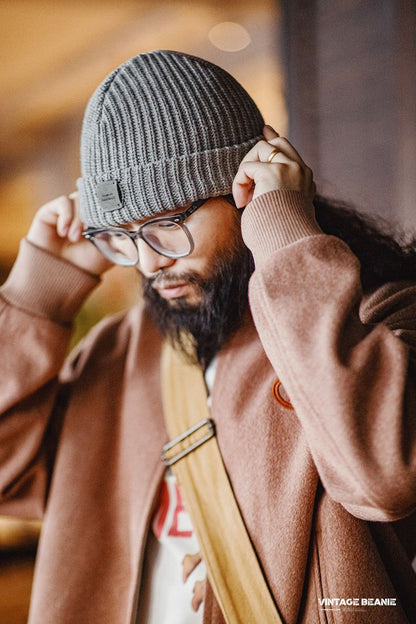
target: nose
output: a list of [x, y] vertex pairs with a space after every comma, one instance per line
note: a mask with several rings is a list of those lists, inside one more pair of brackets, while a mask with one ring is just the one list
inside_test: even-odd
[[162, 255], [153, 250], [146, 242], [142, 240], [137, 241], [139, 252], [139, 256], [138, 269], [145, 275], [150, 275], [157, 272], [158, 270], [167, 268], [172, 266], [177, 261], [173, 258], [170, 258]]

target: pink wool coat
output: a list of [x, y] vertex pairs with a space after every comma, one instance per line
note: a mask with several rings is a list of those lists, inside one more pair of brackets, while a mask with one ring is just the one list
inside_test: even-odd
[[[410, 563], [415, 551], [416, 457], [416, 285], [407, 283], [388, 284], [362, 297], [358, 260], [341, 240], [321, 233], [300, 193], [276, 190], [253, 201], [245, 210], [242, 224], [244, 240], [254, 254], [256, 269], [250, 285], [251, 316], [220, 353], [212, 399], [212, 413], [222, 454], [241, 512], [274, 597], [286, 624], [402, 624], [416, 622], [416, 578]], [[159, 364], [161, 337], [137, 306], [125, 316], [103, 320], [65, 363], [72, 318], [98, 279], [24, 241], [16, 265], [1, 292], [0, 467], [1, 514], [44, 518], [33, 589], [30, 624], [127, 624], [135, 622], [146, 537], [163, 474], [160, 451], [166, 440], [161, 404]], [[363, 605], [324, 611], [322, 599], [390, 599], [396, 606]], [[223, 619], [208, 587], [203, 620], [208, 624], [220, 624]], [[282, 383], [294, 409], [275, 400], [272, 391], [278, 378]]]

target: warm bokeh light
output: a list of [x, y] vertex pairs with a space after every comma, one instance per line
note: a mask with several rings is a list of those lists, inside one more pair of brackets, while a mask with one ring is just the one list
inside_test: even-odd
[[212, 44], [219, 49], [228, 52], [235, 52], [245, 49], [251, 42], [251, 38], [249, 32], [240, 24], [232, 22], [223, 22], [216, 25], [209, 31], [208, 36]]

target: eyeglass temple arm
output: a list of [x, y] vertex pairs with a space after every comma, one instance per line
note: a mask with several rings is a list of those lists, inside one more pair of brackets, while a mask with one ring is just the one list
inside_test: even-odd
[[206, 202], [209, 200], [205, 199], [202, 199], [196, 201], [186, 210], [178, 215], [174, 215], [173, 220], [178, 222], [182, 222], [184, 221]]
[[[180, 222], [184, 221], [200, 207], [211, 198], [204, 198], [206, 199], [201, 199], [194, 202], [187, 210], [183, 212], [179, 215], [175, 215], [174, 220]], [[235, 207], [236, 207], [234, 199], [232, 193], [224, 196], [219, 196]]]

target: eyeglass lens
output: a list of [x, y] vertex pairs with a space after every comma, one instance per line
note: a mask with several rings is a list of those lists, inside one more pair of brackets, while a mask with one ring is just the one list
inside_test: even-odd
[[[190, 237], [182, 226], [168, 220], [163, 220], [155, 222], [150, 222], [141, 227], [141, 236], [146, 243], [158, 253], [174, 258], [178, 258], [188, 255], [192, 249], [192, 245]], [[124, 266], [135, 266], [139, 260], [139, 254], [137, 244], [128, 234], [121, 231], [110, 231], [96, 232], [93, 238], [96, 245], [101, 252], [112, 262]]]
[[184, 228], [178, 224], [168, 220], [160, 220], [162, 221], [150, 222], [142, 227], [141, 232], [143, 239], [156, 251], [163, 254], [167, 253], [173, 257], [180, 257], [187, 254], [191, 251], [191, 244], [188, 236]]
[[94, 233], [93, 241], [102, 254], [113, 263], [124, 266], [133, 266], [137, 264], [138, 260], [138, 250], [133, 240], [126, 234], [122, 232], [106, 231]]

